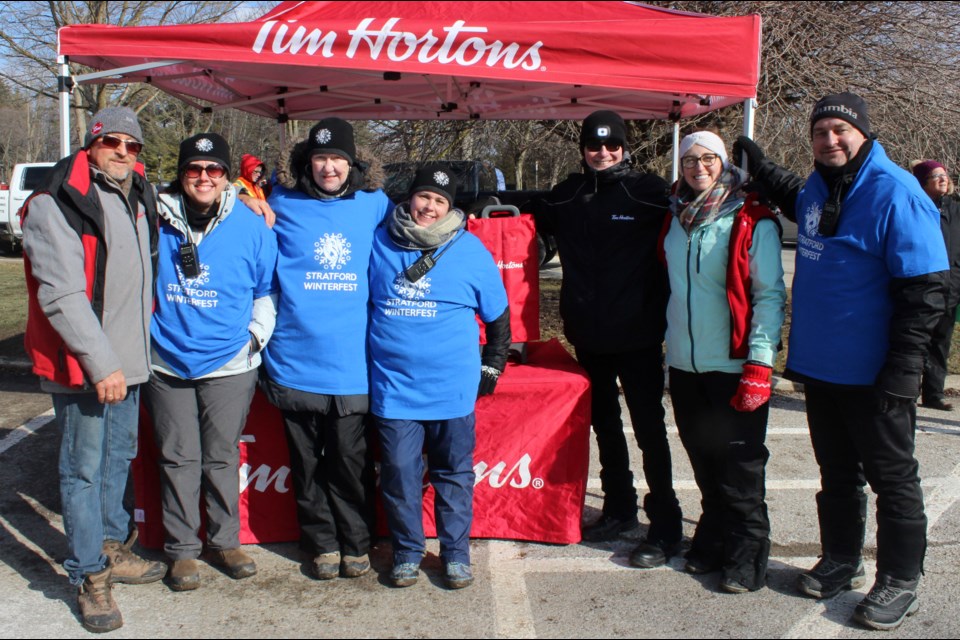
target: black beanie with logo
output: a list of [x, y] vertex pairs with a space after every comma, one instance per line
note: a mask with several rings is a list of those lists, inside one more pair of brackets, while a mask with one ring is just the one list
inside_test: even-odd
[[421, 191], [433, 192], [446, 198], [452, 209], [457, 191], [456, 177], [443, 164], [431, 163], [420, 168], [417, 172], [409, 192], [410, 197]]
[[869, 138], [871, 131], [869, 120], [867, 104], [859, 95], [849, 92], [845, 92], [837, 94], [831, 94], [823, 97], [815, 104], [810, 117], [810, 130], [812, 135], [814, 124], [821, 119], [830, 118], [837, 118], [845, 121], [860, 131], [865, 137]]
[[197, 134], [184, 140], [180, 144], [178, 160], [178, 170], [182, 170], [190, 162], [198, 160], [205, 160], [219, 163], [226, 168], [229, 174], [231, 168], [230, 151], [229, 145], [223, 137], [215, 133], [208, 132]]
[[600, 110], [592, 113], [584, 119], [580, 137], [580, 144], [581, 152], [585, 146], [606, 143], [626, 145], [626, 127], [623, 118], [614, 111]]
[[351, 165], [355, 163], [356, 151], [353, 127], [343, 119], [337, 118], [325, 118], [312, 127], [307, 138], [308, 146], [308, 159], [316, 154], [326, 153], [339, 155], [348, 159]]

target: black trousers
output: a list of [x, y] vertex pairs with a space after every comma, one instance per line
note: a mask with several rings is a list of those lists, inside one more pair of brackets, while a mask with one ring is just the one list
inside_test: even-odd
[[300, 545], [303, 550], [314, 555], [341, 551], [344, 555], [361, 556], [369, 551], [373, 517], [374, 473], [366, 414], [339, 415], [336, 402], [331, 402], [328, 413], [300, 411], [282, 411], [288, 441], [301, 536]]
[[644, 499], [644, 509], [650, 522], [648, 540], [679, 541], [682, 536], [681, 510], [672, 484], [672, 464], [664, 419], [665, 413], [662, 402], [664, 380], [662, 349], [658, 347], [614, 354], [593, 354], [577, 348], [576, 357], [591, 379], [592, 423], [597, 438], [601, 468], [600, 477], [604, 495], [603, 514], [625, 520], [638, 513], [637, 497], [621, 415], [617, 382], [619, 378], [630, 415], [636, 440], [642, 453], [643, 469], [649, 492]]
[[865, 532], [866, 510], [865, 481], [869, 483], [877, 498], [877, 572], [899, 579], [915, 579], [921, 572], [926, 546], [926, 520], [917, 462], [914, 456], [916, 417], [916, 403], [904, 403], [885, 413], [880, 412], [876, 391], [868, 387], [808, 384], [805, 391], [808, 421], [814, 453], [820, 467], [822, 488], [817, 497], [822, 548], [824, 553], [855, 558], [861, 555]]
[[953, 306], [945, 312], [934, 329], [924, 368], [921, 389], [921, 399], [924, 403], [943, 399], [945, 383], [947, 372], [947, 362], [956, 319], [957, 306]]
[[765, 497], [765, 466], [770, 454], [764, 444], [769, 413], [769, 402], [752, 412], [738, 412], [728, 404], [738, 389], [740, 374], [717, 372], [692, 373], [670, 368], [670, 386], [675, 418], [680, 436], [689, 457], [701, 496], [702, 511], [691, 546], [691, 552], [705, 563], [723, 567], [728, 576], [740, 578], [750, 588], [763, 587], [769, 553], [770, 524]]

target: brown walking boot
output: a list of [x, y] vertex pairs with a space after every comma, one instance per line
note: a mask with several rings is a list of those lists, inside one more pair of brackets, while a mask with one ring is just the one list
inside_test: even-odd
[[88, 630], [95, 633], [102, 633], [112, 631], [121, 627], [123, 623], [121, 614], [111, 592], [111, 568], [108, 566], [101, 571], [86, 576], [80, 588], [78, 596], [78, 604], [80, 609], [82, 625]]
[[198, 562], [194, 559], [185, 559], [181, 560], [175, 560], [171, 563], [170, 570], [167, 577], [167, 583], [171, 590], [178, 591], [185, 591], [197, 589], [200, 585], [200, 578]]
[[154, 582], [163, 578], [166, 573], [166, 565], [162, 562], [145, 560], [134, 553], [130, 550], [138, 537], [138, 533], [135, 528], [125, 544], [115, 540], [106, 540], [103, 545], [102, 553], [108, 558], [108, 563], [111, 569], [111, 583], [144, 584]]
[[242, 579], [255, 575], [257, 571], [255, 563], [246, 553], [239, 548], [232, 549], [209, 551], [209, 558], [211, 563], [222, 568], [231, 578], [238, 579]]

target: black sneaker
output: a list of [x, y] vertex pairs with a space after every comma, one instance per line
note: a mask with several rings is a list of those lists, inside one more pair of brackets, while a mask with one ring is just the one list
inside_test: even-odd
[[878, 574], [875, 584], [867, 595], [857, 606], [852, 617], [855, 621], [867, 627], [880, 630], [889, 630], [897, 628], [907, 616], [913, 615], [920, 608], [916, 592], [919, 582], [919, 577], [912, 580], [899, 580], [883, 574]]
[[679, 552], [680, 546], [680, 542], [666, 542], [661, 540], [651, 541], [646, 539], [633, 549], [629, 557], [629, 562], [631, 566], [639, 568], [654, 568], [665, 565], [668, 559]]
[[843, 590], [855, 589], [864, 586], [866, 581], [862, 561], [858, 559], [855, 563], [835, 561], [828, 554], [824, 554], [815, 566], [798, 577], [796, 587], [802, 593], [820, 599], [830, 598]]
[[597, 521], [583, 528], [582, 533], [583, 542], [596, 542], [611, 541], [617, 539], [621, 534], [635, 529], [639, 527], [639, 521], [636, 515], [625, 519], [604, 515]]

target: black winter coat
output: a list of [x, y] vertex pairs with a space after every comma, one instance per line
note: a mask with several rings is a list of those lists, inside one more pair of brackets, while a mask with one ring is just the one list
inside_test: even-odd
[[960, 203], [956, 196], [948, 195], [940, 198], [937, 204], [941, 217], [941, 229], [946, 246], [948, 261], [950, 265], [949, 287], [947, 293], [947, 303], [946, 307], [948, 311], [953, 310], [960, 302]]
[[586, 167], [582, 174], [572, 174], [533, 206], [539, 230], [555, 235], [563, 271], [560, 307], [566, 337], [575, 347], [592, 353], [611, 354], [660, 345], [664, 338], [668, 289], [665, 267], [658, 257], [658, 241], [668, 209], [668, 183], [657, 176], [633, 171], [628, 160], [600, 173]]

